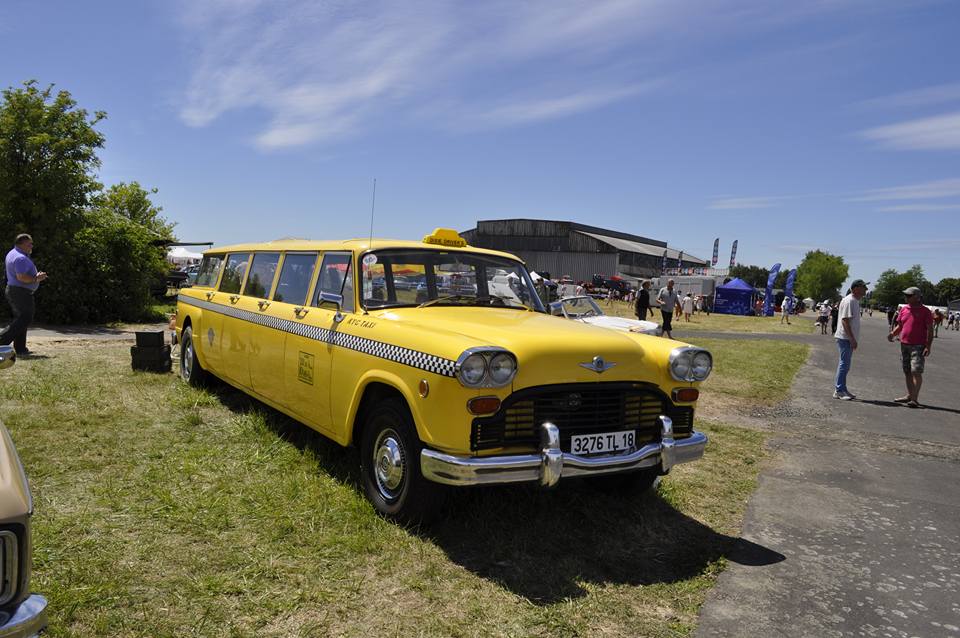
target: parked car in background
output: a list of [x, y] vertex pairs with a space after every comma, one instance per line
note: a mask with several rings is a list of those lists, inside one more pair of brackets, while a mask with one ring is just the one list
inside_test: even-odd
[[606, 315], [597, 303], [589, 296], [584, 295], [564, 298], [550, 304], [551, 314], [584, 323], [610, 329], [636, 333], [659, 336], [663, 333], [661, 327], [655, 322], [618, 317]]
[[[39, 594], [31, 594], [32, 550], [30, 521], [33, 511], [33, 502], [25, 472], [10, 434], [0, 422], [0, 638], [32, 638], [38, 636], [47, 626], [47, 600]], [[0, 371], [15, 365], [16, 355], [12, 346], [0, 346]]]

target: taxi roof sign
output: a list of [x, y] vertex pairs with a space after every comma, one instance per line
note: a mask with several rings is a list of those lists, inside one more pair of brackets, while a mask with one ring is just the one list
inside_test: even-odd
[[435, 228], [432, 233], [423, 237], [423, 243], [454, 247], [463, 247], [467, 246], [466, 240], [461, 237], [455, 230], [447, 228]]

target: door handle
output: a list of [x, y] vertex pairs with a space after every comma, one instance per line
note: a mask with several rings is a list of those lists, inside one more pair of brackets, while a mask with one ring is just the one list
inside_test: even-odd
[[206, 295], [206, 299], [209, 301], [214, 297], [215, 293], [213, 292], [207, 292]]
[[294, 310], [295, 314], [298, 319], [304, 317], [309, 311], [309, 309], [307, 309], [301, 306], [302, 307], [295, 307]]
[[229, 300], [230, 298], [230, 302], [235, 304], [240, 298], [240, 296], [238, 295], [230, 295]]
[[269, 303], [271, 302], [263, 300], [265, 301], [260, 301], [258, 302], [258, 306], [261, 311], [265, 310], [271, 304]]

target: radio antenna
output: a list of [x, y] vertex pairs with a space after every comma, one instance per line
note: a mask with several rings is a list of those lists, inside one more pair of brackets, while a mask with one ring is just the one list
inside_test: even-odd
[[[370, 230], [370, 245], [372, 245], [373, 228], [374, 220], [374, 216], [376, 196], [376, 178], [374, 178], [373, 183], [373, 189], [371, 209]], [[368, 250], [370, 247], [368, 245]]]

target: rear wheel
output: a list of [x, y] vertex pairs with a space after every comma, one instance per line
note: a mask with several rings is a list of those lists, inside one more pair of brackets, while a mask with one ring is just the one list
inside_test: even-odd
[[180, 359], [180, 374], [181, 378], [192, 386], [197, 387], [202, 387], [206, 380], [206, 371], [203, 369], [198, 360], [192, 336], [192, 326], [186, 326], [182, 331], [180, 340], [181, 344]]
[[390, 399], [378, 403], [369, 410], [364, 417], [360, 448], [362, 484], [366, 495], [380, 514], [404, 523], [415, 524], [429, 521], [439, 512], [444, 493], [442, 486], [425, 479], [420, 472], [420, 454], [422, 447], [407, 406], [400, 400]]

